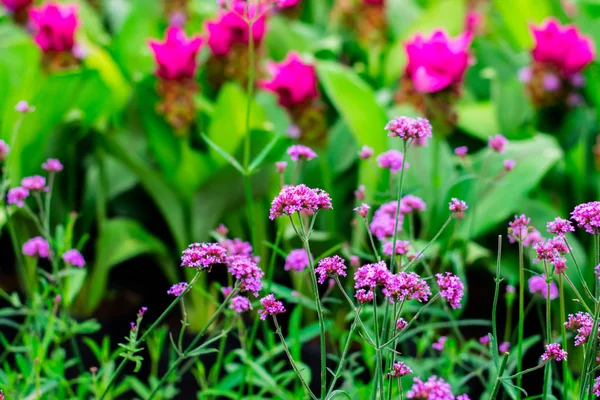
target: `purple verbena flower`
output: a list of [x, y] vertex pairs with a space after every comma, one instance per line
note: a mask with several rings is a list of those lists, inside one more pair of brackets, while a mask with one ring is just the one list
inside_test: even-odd
[[4, 140], [0, 140], [0, 161], [4, 161], [7, 157], [9, 153], [10, 149], [6, 142]]
[[50, 252], [50, 248], [49, 244], [46, 240], [39, 236], [30, 239], [25, 242], [22, 247], [22, 253], [27, 256], [41, 258], [49, 258]]
[[316, 269], [315, 267], [315, 273], [319, 276], [318, 281], [321, 285], [324, 283], [326, 278], [330, 277], [334, 278], [340, 276], [346, 277], [346, 267], [344, 261], [341, 257], [336, 255], [324, 258], [319, 261]]
[[408, 325], [408, 322], [403, 318], [398, 318], [398, 319], [396, 322], [396, 326], [397, 330], [401, 331], [405, 329]]
[[80, 268], [84, 267], [86, 263], [84, 258], [78, 250], [74, 249], [70, 249], [65, 252], [62, 256], [62, 257], [65, 262], [66, 263], [76, 267]]
[[355, 294], [355, 297], [359, 303], [360, 304], [364, 304], [369, 303], [373, 300], [374, 294], [372, 290], [371, 289], [367, 290], [363, 289], [358, 289]]
[[[407, 254], [410, 250], [409, 245], [409, 241], [397, 240], [396, 243], [396, 250], [395, 252], [396, 256], [401, 256]], [[383, 243], [382, 249], [384, 254], [391, 257], [393, 253], [393, 241], [387, 241]]]
[[247, 297], [241, 296], [236, 296], [232, 298], [231, 299], [229, 308], [233, 310], [237, 313], [241, 313], [245, 311], [249, 311], [253, 309], [251, 303]]
[[396, 223], [396, 219], [398, 219], [398, 232], [402, 231], [402, 227], [404, 216], [402, 213], [398, 213], [397, 203], [395, 200], [387, 203], [382, 204], [379, 209], [376, 210], [373, 216], [370, 226], [370, 232], [380, 240], [393, 237], [394, 235], [394, 228]]
[[452, 213], [454, 217], [458, 218], [462, 218], [463, 214], [464, 216], [464, 210], [465, 212], [468, 208], [468, 207], [465, 201], [457, 199], [458, 198], [452, 198], [450, 203], [449, 201], [449, 209]]
[[451, 386], [441, 378], [432, 375], [425, 383], [419, 377], [415, 377], [411, 388], [407, 393], [407, 399], [430, 400], [455, 400], [451, 390]]
[[388, 377], [396, 378], [400, 378], [407, 375], [412, 373], [413, 372], [411, 368], [407, 366], [404, 362], [395, 362], [393, 365], [392, 370], [387, 373]]
[[186, 289], [188, 286], [187, 282], [182, 282], [172, 285], [171, 287], [167, 292], [167, 294], [172, 295], [176, 297], [180, 296]]
[[504, 169], [507, 171], [512, 171], [516, 165], [516, 161], [511, 159], [506, 159], [508, 160], [504, 160], [503, 165], [504, 163]]
[[437, 282], [440, 287], [440, 295], [447, 300], [450, 305], [453, 309], [461, 308], [461, 301], [464, 294], [464, 286], [462, 282], [459, 277], [448, 272], [444, 275], [440, 274], [436, 274]]
[[29, 195], [29, 190], [25, 188], [21, 187], [17, 187], [9, 190], [7, 196], [7, 204], [15, 204], [19, 207], [24, 207], [24, 201]]
[[188, 246], [188, 248], [182, 252], [181, 266], [196, 268], [210, 272], [213, 266], [227, 263], [227, 250], [220, 245], [215, 243], [193, 243]]
[[366, 145], [364, 145], [358, 154], [359, 156], [362, 160], [366, 160], [372, 157], [374, 153], [374, 149]]
[[553, 220], [547, 223], [547, 230], [548, 232], [559, 236], [563, 236], [570, 232], [574, 232], [575, 229], [570, 221], [559, 217], [558, 217]]
[[432, 344], [432, 347], [433, 349], [441, 352], [444, 348], [446, 340], [447, 342], [447, 337], [445, 336], [441, 336], [437, 341]]
[[281, 301], [276, 301], [273, 294], [270, 294], [259, 300], [261, 304], [264, 309], [258, 311], [261, 320], [265, 320], [269, 316], [275, 316], [276, 314], [285, 313], [286, 311]]
[[488, 146], [494, 151], [499, 153], [503, 153], [505, 150], [506, 143], [509, 141], [503, 136], [504, 135], [498, 134], [497, 135], [489, 137]]
[[413, 118], [402, 116], [404, 117], [397, 117], [388, 122], [385, 129], [390, 137], [398, 137], [405, 141], [416, 139], [424, 139], [432, 137], [432, 128], [428, 120], [423, 118]]
[[[528, 284], [530, 293], [539, 295], [546, 299], [548, 295], [548, 290], [545, 273], [541, 275], [537, 275], [532, 277], [528, 280]], [[558, 297], [558, 288], [555, 282], [552, 280], [550, 287], [550, 299], [552, 300]]]
[[466, 157], [466, 156], [468, 152], [468, 147], [466, 146], [461, 146], [454, 149], [454, 153], [459, 157], [462, 158]]
[[[401, 170], [403, 166], [404, 155], [400, 151], [393, 149], [387, 151], [380, 154], [376, 159], [379, 167], [385, 169], [389, 169], [393, 174]], [[409, 168], [409, 164], [406, 162], [404, 162], [404, 168]]]
[[377, 263], [364, 265], [357, 269], [354, 275], [356, 289], [363, 288], [371, 289], [380, 286], [385, 286], [390, 278], [391, 274], [383, 260]]
[[578, 225], [580, 227], [584, 228], [588, 233], [592, 234], [596, 234], [600, 233], [600, 201], [590, 202], [581, 204], [575, 207], [574, 211], [571, 213], [571, 217]]
[[489, 345], [489, 344], [491, 340], [489, 336], [487, 335], [486, 335], [479, 338], [479, 342], [483, 345]]
[[273, 220], [278, 217], [285, 215], [291, 215], [297, 212], [305, 211], [314, 213], [322, 209], [328, 209], [332, 208], [330, 195], [321, 189], [312, 189], [303, 184], [295, 186], [287, 186], [282, 189], [277, 197], [273, 201], [271, 206], [269, 219]]
[[541, 357], [543, 361], [548, 361], [552, 360], [557, 361], [567, 360], [567, 352], [561, 348], [561, 345], [557, 343], [553, 343], [545, 345], [546, 349]]
[[574, 342], [575, 346], [578, 346], [587, 342], [592, 331], [593, 325], [593, 317], [589, 313], [583, 312], [578, 312], [576, 315], [569, 314], [568, 319], [564, 324], [567, 329], [577, 333]]
[[42, 191], [46, 190], [46, 178], [38, 175], [33, 175], [35, 176], [26, 177], [22, 179], [21, 184], [22, 187], [31, 191]]
[[413, 272], [400, 272], [396, 274], [390, 274], [385, 285], [384, 283], [383, 294], [393, 303], [403, 301], [416, 299], [420, 302], [427, 301], [431, 293], [430, 288], [426, 282], [417, 274]]
[[499, 345], [498, 349], [500, 353], [505, 353], [509, 352], [510, 348], [510, 343], [506, 341], [504, 342], [503, 342]]
[[278, 173], [284, 173], [287, 167], [287, 162], [283, 161], [280, 161], [275, 163], [276, 169]]
[[60, 161], [57, 159], [53, 159], [51, 158], [42, 164], [42, 168], [47, 171], [52, 172], [61, 172], [64, 168]]
[[262, 270], [257, 264], [247, 257], [238, 256], [236, 257], [231, 257], [228, 264], [228, 270], [230, 274], [239, 280], [239, 288], [240, 292], [250, 292], [256, 297], [258, 297], [258, 293], [262, 288], [262, 282], [261, 280], [265, 273]]
[[362, 201], [365, 199], [366, 195], [366, 190], [365, 185], [359, 185], [359, 187], [354, 192], [354, 194], [357, 200]]
[[404, 214], [408, 214], [414, 211], [424, 211], [426, 208], [426, 203], [419, 197], [412, 195], [406, 195], [401, 199], [400, 206], [400, 213]]
[[290, 270], [297, 271], [301, 272], [308, 267], [310, 262], [308, 254], [305, 249], [295, 249], [290, 252], [287, 256], [285, 262], [284, 270], [288, 271]]
[[370, 207], [368, 204], [363, 203], [358, 207], [354, 208], [354, 212], [355, 211], [361, 216], [364, 218], [366, 218], [368, 214]]
[[302, 145], [293, 145], [287, 149], [287, 152], [290, 156], [293, 161], [305, 160], [309, 161], [317, 157], [317, 154], [310, 148], [306, 146]]

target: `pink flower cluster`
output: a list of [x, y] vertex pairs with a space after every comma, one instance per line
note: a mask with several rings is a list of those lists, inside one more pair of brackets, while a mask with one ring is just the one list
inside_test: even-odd
[[265, 320], [269, 316], [275, 316], [276, 314], [285, 313], [285, 309], [281, 301], [276, 301], [273, 294], [270, 294], [259, 300], [261, 304], [264, 309], [258, 311], [261, 320]]
[[318, 281], [321, 285], [324, 283], [326, 278], [329, 277], [334, 278], [340, 276], [346, 277], [346, 268], [344, 260], [340, 257], [336, 255], [324, 258], [318, 262], [317, 268], [315, 268], [315, 272], [318, 276]]
[[74, 249], [70, 249], [65, 252], [62, 256], [62, 257], [65, 262], [66, 263], [79, 268], [83, 268], [84, 267], [86, 263], [84, 258], [80, 252], [78, 250]]
[[35, 176], [26, 177], [22, 179], [21, 184], [22, 187], [30, 191], [47, 191], [46, 184], [46, 178], [38, 175], [33, 175]]
[[449, 209], [455, 217], [461, 217], [468, 208], [468, 207], [465, 201], [457, 199], [458, 198], [452, 198], [450, 202], [449, 203]]
[[446, 336], [441, 336], [437, 341], [433, 343], [431, 347], [435, 350], [439, 351], [439, 352], [443, 351], [447, 338]]
[[228, 258], [226, 249], [216, 243], [193, 243], [188, 246], [188, 248], [183, 251], [181, 260], [181, 266], [201, 269], [210, 271], [213, 266], [227, 263]]
[[0, 161], [4, 161], [7, 157], [10, 150], [9, 146], [7, 144], [4, 140], [0, 140]]
[[600, 376], [595, 379], [593, 387], [593, 394], [599, 397], [600, 397]]
[[588, 233], [592, 234], [596, 234], [600, 233], [600, 201], [590, 202], [581, 204], [575, 207], [574, 211], [571, 214], [572, 219], [577, 223], [579, 227], [584, 228]]
[[494, 151], [499, 153], [503, 153], [505, 151], [505, 147], [508, 141], [503, 135], [499, 134], [498, 134], [494, 136], [490, 136], [488, 142], [488, 146]]
[[245, 311], [249, 311], [253, 309], [251, 304], [248, 298], [243, 296], [236, 296], [232, 298], [231, 299], [229, 308], [233, 310], [238, 313], [241, 313]]
[[240, 284], [239, 288], [240, 292], [250, 292], [256, 297], [258, 297], [258, 293], [262, 288], [262, 283], [261, 279], [265, 274], [259, 266], [249, 258], [240, 256], [239, 256], [229, 258], [228, 267], [228, 272], [238, 280]]
[[[528, 281], [529, 291], [533, 294], [537, 294], [541, 296], [545, 299], [548, 297], [548, 286], [546, 282], [546, 274], [532, 276]], [[558, 297], [558, 288], [555, 282], [553, 280], [550, 285], [550, 299], [552, 300]]]
[[[409, 241], [398, 240], [396, 241], [395, 252], [396, 256], [402, 256], [407, 254], [410, 250]], [[394, 251], [393, 246], [393, 241], [387, 241], [383, 243], [382, 249], [383, 253], [389, 257], [393, 255]]]
[[47, 171], [50, 172], [61, 172], [64, 168], [60, 160], [51, 158], [42, 164], [42, 168]]
[[464, 286], [462, 282], [459, 277], [448, 272], [444, 275], [440, 274], [436, 274], [437, 283], [440, 287], [440, 295], [447, 300], [450, 305], [453, 309], [461, 308], [461, 301], [464, 294]]
[[294, 52], [290, 52], [282, 63], [269, 62], [268, 66], [268, 70], [272, 78], [261, 82], [261, 87], [276, 94], [280, 105], [287, 108], [310, 103], [314, 99], [319, 98], [318, 81], [315, 68], [312, 64], [304, 63], [300, 55]]
[[570, 221], [559, 217], [557, 217], [552, 221], [547, 223], [547, 231], [555, 235], [563, 236], [570, 232], [574, 232], [575, 229]]
[[247, 257], [252, 259], [256, 262], [258, 262], [253, 254], [253, 249], [251, 244], [238, 238], [232, 239], [226, 239], [219, 242], [219, 245], [227, 251], [227, 255], [231, 257], [234, 256], [238, 256]]
[[290, 156], [293, 161], [297, 162], [300, 160], [304, 160], [308, 161], [313, 159], [317, 157], [317, 154], [310, 148], [306, 146], [302, 145], [293, 145], [287, 149], [287, 152]]
[[553, 343], [551, 344], [547, 344], [545, 352], [541, 355], [542, 360], [547, 361], [553, 360], [558, 361], [567, 360], [567, 352], [561, 348], [561, 345], [557, 343]]
[[403, 116], [404, 117], [397, 117], [388, 122], [384, 129], [388, 131], [388, 136], [393, 137], [398, 137], [405, 141], [417, 139], [426, 139], [432, 137], [432, 128], [428, 120], [423, 118], [417, 118], [415, 119]]
[[421, 279], [419, 275], [413, 272], [400, 272], [396, 274], [389, 274], [387, 281], [384, 285], [383, 292], [386, 297], [393, 303], [401, 301], [417, 299], [420, 302], [427, 301], [431, 293], [430, 289], [425, 280]]
[[332, 208], [331, 199], [328, 193], [321, 189], [312, 189], [303, 184], [295, 186], [287, 186], [282, 189], [277, 197], [272, 202], [269, 219], [273, 220], [278, 217], [285, 215], [291, 215], [297, 212], [306, 212], [313, 213], [323, 209], [328, 209]]
[[388, 269], [384, 261], [372, 264], [367, 264], [362, 266], [357, 269], [354, 275], [355, 285], [355, 289], [364, 288], [374, 289], [378, 286], [383, 286], [387, 284], [391, 273]]
[[535, 245], [534, 248], [536, 252], [536, 257], [533, 262], [543, 261], [548, 263], [555, 267], [555, 273], [563, 273], [566, 269], [566, 259], [561, 255], [568, 253], [569, 249], [564, 241], [564, 237], [557, 236], [544, 242], [540, 242]]
[[7, 196], [7, 204], [14, 204], [20, 207], [24, 207], [24, 201], [29, 195], [29, 190], [22, 187], [17, 187], [9, 190]]
[[[393, 174], [401, 170], [403, 166], [404, 155], [399, 150], [391, 149], [377, 156], [376, 160], [380, 168], [389, 169]], [[406, 162], [404, 162], [404, 168], [409, 168], [409, 164]]]
[[515, 215], [514, 220], [509, 222], [508, 235], [510, 243], [523, 242], [528, 236], [533, 229], [529, 227], [530, 222], [530, 218], [523, 214], [519, 216]]
[[180, 296], [187, 288], [188, 286], [187, 282], [182, 282], [172, 285], [171, 287], [167, 292], [167, 294], [172, 295], [176, 297]]
[[199, 36], [187, 37], [183, 29], [176, 26], [172, 26], [167, 29], [165, 40], [163, 42], [155, 40], [149, 41], [149, 45], [154, 54], [157, 65], [156, 75], [161, 78], [167, 80], [178, 80], [186, 78], [193, 78], [195, 74], [197, 66], [196, 56], [200, 49], [202, 44], [202, 40]]
[[354, 208], [354, 212], [355, 210], [361, 217], [366, 218], [368, 214], [370, 207], [368, 204], [363, 203], [358, 207]]
[[407, 375], [412, 373], [413, 372], [411, 368], [407, 366], [404, 362], [396, 362], [395, 364], [394, 362], [392, 369], [388, 374], [389, 377], [398, 378], [400, 378]]
[[581, 345], [587, 342], [592, 331], [593, 325], [593, 320], [592, 316], [588, 313], [584, 312], [578, 312], [576, 315], [570, 314], [569, 313], [567, 321], [564, 324], [567, 329], [577, 333], [574, 339], [575, 346]]
[[397, 213], [397, 201], [391, 201], [380, 206], [380, 208], [375, 211], [370, 226], [370, 232], [380, 240], [394, 236], [394, 229], [397, 218], [398, 220], [398, 231], [402, 231], [402, 224], [405, 216], [401, 213]]
[[432, 376], [424, 383], [419, 377], [415, 377], [413, 385], [407, 394], [407, 399], [432, 400], [455, 400], [450, 385], [445, 381], [443, 379], [436, 376]]
[[444, 31], [438, 30], [433, 32], [430, 38], [426, 38], [419, 34], [410, 41], [406, 43], [405, 48], [408, 58], [405, 74], [407, 78], [411, 79], [416, 90], [422, 93], [431, 93], [443, 90], [454, 84], [460, 84], [468, 65], [469, 57], [468, 50], [472, 37], [468, 34], [463, 34], [451, 39]]
[[310, 262], [308, 254], [305, 249], [295, 249], [290, 252], [287, 256], [285, 262], [284, 270], [288, 271], [292, 270], [301, 272], [308, 267]]
[[401, 199], [400, 206], [400, 214], [408, 214], [414, 211], [424, 211], [426, 208], [426, 203], [420, 198], [416, 196], [410, 194], [405, 196]]
[[27, 240], [22, 247], [22, 253], [27, 256], [39, 258], [49, 258], [50, 254], [50, 248], [49, 244], [46, 240], [39, 236]]

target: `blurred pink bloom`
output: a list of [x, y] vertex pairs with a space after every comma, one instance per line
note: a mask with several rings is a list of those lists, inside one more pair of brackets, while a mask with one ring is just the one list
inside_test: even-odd
[[286, 8], [293, 7], [297, 5], [302, 1], [300, 0], [276, 0], [277, 6], [280, 8]]
[[503, 136], [504, 135], [498, 134], [494, 136], [490, 136], [488, 141], [488, 145], [492, 150], [502, 154], [505, 150], [506, 143], [509, 141]]
[[49, 244], [46, 240], [39, 236], [27, 240], [22, 247], [22, 253], [27, 256], [35, 257], [40, 258], [49, 258], [50, 250]]
[[15, 111], [22, 113], [26, 113], [35, 111], [35, 107], [31, 106], [30, 106], [28, 102], [24, 100], [20, 100], [15, 106]]
[[43, 177], [38, 175], [33, 175], [35, 176], [26, 177], [22, 179], [21, 184], [22, 187], [31, 191], [43, 191], [47, 188], [45, 187], [46, 183], [46, 178]]
[[424, 383], [419, 377], [414, 377], [414, 383], [407, 394], [407, 399], [428, 400], [454, 400], [450, 384], [449, 384], [443, 379], [436, 376], [432, 376]]
[[172, 295], [177, 297], [181, 295], [184, 292], [188, 285], [187, 282], [179, 282], [181, 283], [174, 284], [167, 292], [167, 294]]
[[468, 48], [472, 39], [470, 34], [464, 33], [455, 38], [450, 38], [444, 31], [436, 30], [429, 39], [418, 34], [404, 46], [409, 60], [405, 72], [407, 77], [411, 78], [415, 87], [418, 92], [432, 93], [445, 89], [451, 85], [461, 83], [469, 62]]
[[172, 26], [167, 29], [166, 36], [164, 41], [150, 40], [149, 45], [154, 54], [155, 60], [158, 66], [156, 70], [156, 75], [163, 79], [170, 80], [176, 80], [186, 78], [193, 78], [196, 71], [197, 63], [196, 56], [202, 45], [202, 40], [199, 36], [187, 37], [183, 29], [176, 26]]
[[507, 171], [512, 171], [516, 165], [516, 161], [511, 159], [507, 159], [509, 160], [504, 160], [504, 169]]
[[253, 309], [251, 304], [248, 298], [243, 296], [236, 296], [232, 298], [231, 299], [229, 308], [233, 310], [237, 313], [241, 313], [245, 311], [248, 311]]
[[473, 36], [477, 34], [481, 30], [483, 23], [483, 18], [481, 14], [474, 10], [470, 10], [467, 14], [465, 18], [465, 32]]
[[29, 190], [25, 188], [21, 187], [17, 187], [9, 190], [7, 196], [7, 204], [15, 204], [19, 207], [23, 207], [24, 201], [29, 195]]
[[310, 262], [309, 257], [305, 249], [297, 249], [291, 251], [287, 256], [285, 261], [284, 270], [288, 271], [291, 270], [298, 271], [302, 271], [308, 267]]
[[79, 268], [83, 268], [84, 267], [86, 263], [84, 258], [79, 251], [75, 249], [73, 249], [66, 251], [62, 256], [62, 257], [65, 262], [66, 263]]
[[[389, 172], [395, 173], [402, 170], [404, 157], [403, 153], [395, 149], [391, 149], [378, 155], [376, 160], [380, 168], [387, 169], [391, 170]], [[404, 169], [409, 168], [409, 163], [404, 161]]]
[[[541, 275], [537, 275], [532, 277], [528, 280], [528, 284], [530, 293], [535, 294], [541, 295], [545, 300], [548, 295], [548, 290], [545, 273]], [[553, 280], [550, 285], [550, 299], [552, 300], [557, 298], [559, 294], [557, 285]]]
[[414, 211], [423, 211], [426, 209], [426, 205], [424, 201], [420, 198], [416, 196], [410, 194], [405, 196], [401, 199], [400, 208], [400, 212], [403, 214], [408, 214]]
[[447, 300], [450, 305], [453, 309], [461, 308], [461, 301], [464, 294], [464, 286], [462, 282], [459, 277], [448, 272], [446, 272], [445, 275], [441, 274], [436, 274], [437, 282], [440, 289], [440, 295]]
[[281, 63], [270, 62], [268, 65], [268, 71], [271, 76], [271, 80], [265, 80], [260, 83], [261, 87], [276, 94], [281, 105], [287, 108], [308, 102], [319, 97], [317, 76], [314, 66], [303, 62], [299, 54], [291, 51]]
[[438, 340], [438, 341], [432, 344], [432, 348], [438, 351], [442, 351], [444, 348], [445, 342], [447, 341], [447, 337], [445, 336], [441, 336]]
[[57, 159], [48, 159], [47, 161], [42, 164], [42, 168], [47, 171], [57, 172], [61, 172], [64, 168], [60, 161]]
[[215, 231], [220, 235], [222, 236], [226, 236], [229, 231], [227, 227], [224, 224], [220, 223], [216, 229]]
[[74, 36], [79, 23], [77, 15], [77, 9], [75, 5], [71, 4], [61, 4], [50, 2], [41, 6], [30, 9], [29, 12], [31, 24], [34, 34], [34, 40], [41, 49], [45, 52], [51, 51], [58, 52], [71, 51], [75, 44]]
[[24, 9], [30, 6], [33, 2], [33, 0], [0, 0], [0, 4], [1, 2], [6, 8], [8, 10], [13, 13]]
[[361, 150], [358, 154], [361, 159], [366, 160], [373, 156], [374, 152], [373, 148], [370, 147], [366, 145], [364, 145]]
[[293, 161], [305, 160], [309, 161], [317, 157], [317, 154], [310, 148], [306, 146], [302, 145], [291, 145], [287, 150], [287, 152], [290, 156]]
[[[397, 240], [395, 246], [396, 249], [395, 254], [397, 256], [401, 256], [407, 254], [410, 250], [409, 241], [401, 240]], [[393, 241], [385, 241], [382, 246], [382, 250], [384, 254], [390, 257], [393, 255]]]
[[402, 230], [402, 226], [404, 219], [404, 214], [398, 212], [396, 200], [382, 204], [375, 212], [369, 228], [372, 234], [376, 236], [380, 240], [393, 237], [394, 235], [394, 230], [396, 223], [395, 219], [398, 219], [398, 232]]
[[498, 349], [500, 353], [504, 353], [509, 352], [510, 348], [510, 343], [508, 342], [503, 342], [499, 345]]
[[579, 72], [594, 60], [594, 43], [578, 31], [577, 27], [571, 25], [561, 26], [556, 19], [550, 18], [544, 22], [541, 26], [531, 28], [536, 43], [532, 53], [534, 60], [539, 62], [551, 64], [557, 67], [564, 77], [569, 77]]
[[394, 362], [392, 369], [388, 374], [389, 377], [400, 378], [400, 377], [405, 376], [412, 373], [413, 372], [411, 368], [407, 366], [404, 362], [396, 362], [395, 364]]
[[283, 173], [287, 167], [287, 162], [284, 161], [280, 161], [275, 163], [276, 169], [278, 173]]
[[6, 142], [4, 140], [0, 140], [0, 161], [1, 161], [5, 160], [9, 153], [10, 149]]
[[359, 185], [359, 186], [355, 192], [354, 190], [354, 194], [357, 200], [362, 201], [364, 200], [366, 196], [365, 193], [366, 189], [364, 185]]
[[364, 218], [368, 215], [368, 210], [369, 212], [370, 206], [367, 204], [364, 203], [359, 206], [359, 207], [353, 209], [358, 213], [358, 214]]
[[207, 23], [208, 38], [207, 42], [212, 52], [216, 56], [222, 56], [229, 53], [233, 45], [239, 44], [248, 45], [250, 38], [250, 33], [249, 25], [246, 19], [252, 19], [252, 36], [254, 45], [259, 45], [263, 38], [266, 30], [266, 18], [264, 5], [259, 9], [257, 4], [251, 4], [247, 6], [245, 0], [233, 0], [231, 6], [232, 9], [221, 12], [218, 18]]
[[468, 151], [468, 147], [466, 146], [461, 146], [454, 149], [454, 153], [458, 156], [462, 158], [466, 157]]
[[449, 201], [449, 209], [455, 216], [460, 217], [464, 214], [464, 210], [465, 211], [469, 208], [465, 201], [457, 199], [458, 198], [452, 198], [450, 203]]
[[484, 345], [488, 345], [490, 342], [490, 337], [487, 335], [486, 335], [479, 338], [479, 342]]

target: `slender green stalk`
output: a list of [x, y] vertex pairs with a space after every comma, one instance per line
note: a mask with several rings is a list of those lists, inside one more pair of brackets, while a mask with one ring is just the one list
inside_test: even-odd
[[[552, 278], [549, 272], [547, 262], [548, 261], [544, 260], [544, 266], [546, 277], [547, 288], [546, 311], [546, 335], [547, 333], [546, 344], [548, 345], [552, 343], [552, 337], [551, 308], [551, 286]], [[548, 396], [548, 390], [552, 390], [549, 388], [550, 368], [550, 363], [547, 363], [545, 367], [544, 373], [544, 377], [542, 399], [547, 400]]]
[[348, 336], [341, 355], [339, 363], [329, 387], [327, 394], [327, 398], [335, 388], [335, 384], [341, 375], [341, 371], [342, 371], [345, 365], [345, 360], [350, 347], [352, 341], [352, 337], [358, 325], [358, 320], [360, 316], [356, 315], [354, 320], [349, 331]]
[[254, 22], [249, 10], [246, 11], [249, 34], [248, 51], [248, 63], [247, 100], [246, 119], [245, 123], [246, 127], [246, 132], [243, 153], [244, 157], [243, 162], [245, 173], [243, 177], [247, 203], [247, 215], [252, 246], [257, 249], [254, 225], [253, 195], [252, 190], [251, 176], [248, 171], [251, 155], [251, 114], [254, 91], [255, 69], [255, 54], [253, 32], [253, 26]]
[[573, 248], [572, 247], [567, 240], [566, 235], [564, 238], [565, 244], [566, 244], [572, 259], [575, 265], [578, 276], [586, 294], [590, 299], [594, 299], [594, 297], [591, 292], [583, 275], [581, 269], [573, 252]]
[[276, 316], [273, 316], [273, 320], [276, 328], [276, 332], [280, 339], [282, 343], [285, 352], [293, 368], [304, 387], [307, 392], [312, 399], [317, 400], [318, 398], [314, 395], [306, 381], [304, 379], [300, 371], [291, 354], [284, 337], [281, 331], [281, 328], [278, 323]]
[[365, 224], [366, 230], [368, 234], [372, 248], [378, 262], [381, 261], [381, 258], [378, 251], [376, 246], [374, 240], [373, 236], [369, 228], [368, 220], [366, 217], [363, 219]]
[[392, 243], [392, 257], [390, 263], [390, 270], [392, 273], [395, 271], [396, 253], [396, 245], [398, 233], [399, 218], [400, 214], [400, 209], [402, 194], [404, 176], [406, 157], [407, 159], [406, 155], [409, 145], [407, 141], [403, 141], [403, 151], [404, 155], [402, 160], [402, 164], [400, 173], [397, 194], [397, 206], [395, 218], [394, 229], [394, 233]]
[[[566, 326], [564, 325], [564, 321], [566, 321], [566, 316], [564, 294], [564, 289], [563, 274], [558, 274], [559, 284], [559, 295], [560, 309], [561, 333], [562, 345], [563, 349], [567, 350], [568, 343], [567, 342]], [[568, 362], [566, 359], [562, 361], [563, 375], [563, 397], [564, 399], [568, 398], [568, 388], [567, 384], [569, 380]]]
[[378, 391], [381, 391], [381, 397], [383, 400], [383, 388], [382, 367], [382, 363], [380, 341], [379, 322], [378, 322], [376, 293], [374, 290], [373, 299], [373, 315], [375, 331], [376, 355], [375, 376], [374, 378], [373, 389], [371, 393], [371, 399], [376, 399]]
[[497, 397], [500, 389], [502, 376], [504, 372], [508, 358], [509, 353], [504, 353], [504, 354], [499, 367], [495, 384], [490, 396], [489, 400], [496, 400]]
[[[499, 296], [500, 284], [502, 280], [500, 277], [501, 255], [502, 247], [502, 237], [500, 234], [498, 237], [498, 242], [497, 261], [496, 265], [495, 286], [495, 290], [493, 306], [492, 315], [492, 333], [496, 342], [498, 342], [497, 325], [497, 320], [496, 316], [497, 312], [497, 305]], [[497, 346], [491, 350], [495, 355], [498, 351]], [[500, 372], [497, 376], [501, 376]]]
[[[524, 295], [525, 297], [524, 288], [525, 284], [524, 269], [524, 258], [522, 241], [519, 241], [519, 316], [517, 346], [517, 374], [521, 373], [522, 369], [523, 345], [524, 323]], [[522, 387], [522, 375], [517, 375], [517, 387]], [[517, 400], [521, 400], [521, 395], [520, 391], [517, 391]]]

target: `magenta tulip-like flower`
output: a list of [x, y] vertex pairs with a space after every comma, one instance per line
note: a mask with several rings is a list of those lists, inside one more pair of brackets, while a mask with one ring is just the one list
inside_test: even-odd
[[32, 8], [29, 12], [31, 24], [34, 34], [34, 40], [39, 47], [45, 52], [53, 51], [60, 52], [71, 51], [75, 45], [75, 41], [74, 36], [79, 24], [76, 6], [71, 4], [61, 4], [50, 2], [38, 7]]
[[212, 53], [216, 56], [223, 56], [230, 52], [233, 45], [240, 44], [247, 46], [250, 40], [250, 32], [249, 25], [246, 19], [251, 19], [252, 31], [252, 37], [254, 45], [260, 44], [266, 32], [266, 18], [264, 5], [252, 4], [247, 5], [244, 0], [232, 0], [231, 9], [222, 12], [217, 19], [207, 23], [208, 38], [207, 43], [210, 48]]
[[33, 0], [0, 0], [0, 3], [2, 3], [6, 9], [13, 13], [25, 9], [30, 6], [33, 2]]
[[408, 58], [408, 63], [405, 73], [412, 81], [416, 90], [423, 93], [431, 93], [443, 90], [454, 84], [460, 84], [468, 66], [469, 58], [468, 49], [471, 42], [471, 35], [464, 33], [455, 38], [451, 38], [443, 31], [437, 30], [428, 38], [419, 34], [406, 44], [405, 48]]
[[22, 253], [27, 256], [41, 258], [49, 258], [50, 252], [50, 248], [48, 242], [40, 236], [38, 236], [28, 240], [23, 244], [22, 249]]
[[303, 62], [299, 54], [292, 52], [280, 63], [270, 62], [268, 65], [268, 71], [271, 76], [270, 80], [261, 81], [261, 86], [265, 89], [274, 93], [278, 96], [279, 103], [284, 107], [288, 108], [302, 104], [305, 104], [319, 97], [316, 72], [314, 66]]
[[176, 80], [186, 78], [193, 78], [196, 71], [197, 65], [196, 57], [202, 45], [202, 39], [198, 36], [187, 37], [183, 29], [176, 26], [172, 26], [167, 29], [165, 40], [161, 41], [153, 40], [149, 41], [149, 45], [154, 55], [157, 65], [156, 75], [163, 79], [170, 80]]
[[580, 33], [576, 27], [571, 25], [561, 26], [557, 20], [550, 18], [544, 22], [541, 26], [531, 28], [536, 43], [532, 53], [534, 60], [538, 62], [550, 64], [556, 66], [563, 77], [570, 77], [580, 72], [589, 64], [594, 60], [594, 46], [592, 41]]
[[84, 258], [78, 250], [74, 249], [70, 249], [63, 254], [62, 257], [65, 262], [66, 263], [79, 268], [83, 268], [84, 267], [86, 263]]

